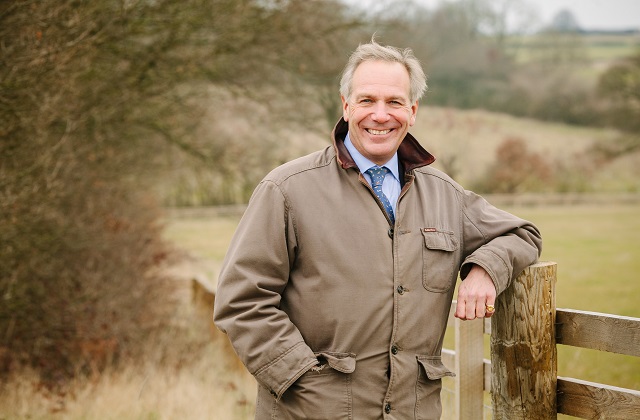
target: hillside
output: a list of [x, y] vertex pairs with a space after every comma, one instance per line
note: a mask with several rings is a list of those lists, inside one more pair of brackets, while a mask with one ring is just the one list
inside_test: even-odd
[[[615, 141], [619, 134], [616, 130], [581, 127], [558, 123], [550, 123], [480, 110], [461, 110], [426, 106], [419, 109], [417, 122], [411, 131], [437, 159], [435, 166], [446, 171], [462, 184], [470, 184], [485, 174], [488, 168], [495, 160], [496, 150], [501, 143], [510, 138], [522, 139], [530, 151], [540, 154], [548, 162], [555, 165], [561, 163], [567, 165], [590, 164], [590, 150], [595, 146]], [[640, 153], [607, 162], [599, 162], [599, 166], [591, 185], [596, 191], [640, 191], [640, 185]]]

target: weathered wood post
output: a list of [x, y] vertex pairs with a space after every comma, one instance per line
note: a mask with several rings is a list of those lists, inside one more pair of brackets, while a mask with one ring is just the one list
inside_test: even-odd
[[552, 262], [541, 262], [526, 268], [498, 298], [496, 304], [496, 312], [491, 319], [492, 326], [491, 343], [492, 375], [491, 381], [492, 391], [493, 418], [497, 420], [533, 420], [557, 418], [556, 394], [557, 384], [557, 358], [555, 334], [555, 289], [557, 265]]

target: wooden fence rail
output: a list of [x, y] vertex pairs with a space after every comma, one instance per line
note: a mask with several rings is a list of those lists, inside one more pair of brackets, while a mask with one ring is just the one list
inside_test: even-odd
[[[557, 344], [598, 350], [640, 357], [640, 319], [607, 314], [555, 308], [556, 263], [545, 262], [529, 266], [497, 300], [496, 313], [490, 320], [461, 321], [453, 317], [455, 302], [450, 315], [450, 325], [455, 327], [455, 350], [443, 348], [443, 362], [456, 373], [455, 390], [456, 399], [454, 419], [483, 420], [483, 390], [491, 392], [493, 419], [555, 419], [559, 413], [586, 419], [640, 419], [640, 391], [557, 376]], [[483, 358], [484, 341], [482, 333], [491, 335], [491, 361]]]
[[[454, 317], [455, 301], [449, 316], [449, 325], [455, 329], [455, 349], [443, 349], [443, 363], [456, 373], [454, 419], [483, 420], [484, 392], [491, 392], [493, 420], [530, 420], [555, 419], [559, 413], [585, 419], [640, 419], [640, 391], [557, 376], [557, 344], [598, 350], [640, 357], [640, 319], [607, 314], [555, 308], [556, 263], [544, 262], [529, 266], [496, 300], [496, 314], [488, 320], [461, 321]], [[210, 315], [215, 291], [201, 279], [193, 279], [194, 303], [201, 306]], [[490, 335], [491, 360], [484, 359], [484, 334]]]

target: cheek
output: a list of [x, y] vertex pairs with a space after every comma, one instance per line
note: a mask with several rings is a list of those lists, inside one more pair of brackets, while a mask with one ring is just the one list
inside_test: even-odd
[[358, 108], [354, 107], [350, 107], [349, 109], [345, 110], [344, 115], [346, 121], [347, 121], [351, 124], [357, 125], [363, 118], [363, 113]]

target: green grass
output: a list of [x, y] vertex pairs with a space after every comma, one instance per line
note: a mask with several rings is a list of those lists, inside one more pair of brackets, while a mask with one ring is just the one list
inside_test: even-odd
[[640, 205], [612, 205], [610, 206], [583, 206], [506, 209], [522, 217], [535, 222], [543, 233], [543, 252], [541, 260], [558, 262], [558, 277], [556, 293], [558, 307], [595, 311], [640, 318], [640, 306], [637, 301], [640, 296], [640, 283], [637, 276], [640, 271], [640, 247], [637, 236], [640, 231]]

